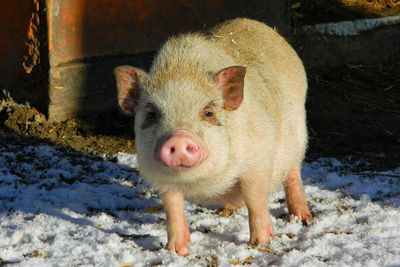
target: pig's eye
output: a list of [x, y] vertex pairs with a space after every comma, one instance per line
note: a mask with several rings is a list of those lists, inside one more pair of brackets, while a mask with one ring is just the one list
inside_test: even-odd
[[204, 112], [205, 117], [209, 117], [209, 118], [214, 116], [214, 113], [212, 111], [206, 110]]
[[142, 125], [142, 129], [145, 129], [153, 125], [158, 122], [160, 115], [158, 111], [153, 107], [148, 107], [146, 112], [144, 121]]
[[156, 120], [158, 117], [158, 113], [155, 111], [149, 111], [146, 116], [146, 119], [152, 120]]
[[214, 110], [213, 106], [208, 105], [202, 110], [201, 114], [201, 118], [206, 121], [214, 125], [219, 125], [219, 123]]

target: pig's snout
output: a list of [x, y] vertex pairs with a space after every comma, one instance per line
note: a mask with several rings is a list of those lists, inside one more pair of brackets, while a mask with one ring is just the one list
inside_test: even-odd
[[165, 166], [169, 167], [176, 170], [181, 171], [187, 170], [198, 165], [203, 161], [204, 157], [204, 148], [190, 135], [185, 133], [177, 132], [170, 136], [165, 142], [161, 144], [158, 150], [158, 156]]

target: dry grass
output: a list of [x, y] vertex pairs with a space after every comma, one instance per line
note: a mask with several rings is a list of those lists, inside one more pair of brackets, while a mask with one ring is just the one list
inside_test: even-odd
[[388, 16], [400, 15], [400, 0], [292, 0], [291, 4], [292, 18], [295, 25], [311, 25], [319, 23], [342, 21]]
[[348, 7], [357, 8], [361, 9], [366, 12], [381, 16], [386, 16], [399, 15], [400, 13], [400, 0], [336, 0], [339, 2], [343, 4]]

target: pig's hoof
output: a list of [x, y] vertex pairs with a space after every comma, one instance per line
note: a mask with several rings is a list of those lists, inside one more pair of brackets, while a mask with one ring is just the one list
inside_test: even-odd
[[272, 254], [273, 252], [271, 248], [270, 249], [270, 245], [269, 243], [267, 244], [250, 244], [250, 246], [248, 246], [252, 249], [255, 249], [261, 252], [266, 253]]
[[189, 251], [188, 246], [189, 245], [182, 246], [184, 245], [179, 246], [173, 245], [168, 245], [168, 250], [172, 252], [174, 252], [179, 255], [182, 256], [187, 256]]
[[186, 241], [188, 242], [182, 243], [170, 243], [170, 241], [167, 245], [168, 250], [177, 254], [181, 256], [187, 256], [189, 251], [189, 246], [190, 242]]
[[308, 207], [307, 203], [304, 203], [304, 202], [299, 205], [288, 205], [289, 210], [289, 214], [290, 214], [296, 217], [296, 219], [300, 220], [305, 225], [307, 225], [312, 219], [312, 215], [309, 208]]
[[260, 242], [261, 238], [254, 241], [251, 240], [250, 243], [250, 248], [258, 250], [258, 251], [267, 253], [271, 251], [270, 246], [270, 242], [273, 237], [273, 232], [272, 234], [265, 238], [265, 236]]
[[311, 221], [313, 216], [312, 215], [307, 205], [300, 207], [295, 207], [289, 210], [289, 213], [294, 216], [304, 224], [302, 225], [308, 225]]
[[222, 208], [217, 211], [218, 215], [222, 217], [229, 217], [233, 215], [235, 211], [236, 211], [242, 207], [240, 206], [235, 205], [231, 204], [225, 204]]
[[218, 211], [218, 215], [222, 217], [228, 217], [232, 216], [235, 210], [231, 209], [221, 208], [223, 209], [219, 209]]
[[174, 252], [181, 256], [187, 256], [189, 251], [189, 246], [191, 242], [190, 232], [188, 230], [186, 234], [186, 231], [181, 237], [174, 239], [174, 238], [168, 241], [167, 248], [169, 251]]
[[252, 233], [250, 237], [250, 246], [255, 248], [260, 247], [269, 246], [269, 244], [271, 240], [274, 236], [274, 233], [273, 226], [271, 225], [267, 227], [267, 231], [263, 231], [258, 233]]

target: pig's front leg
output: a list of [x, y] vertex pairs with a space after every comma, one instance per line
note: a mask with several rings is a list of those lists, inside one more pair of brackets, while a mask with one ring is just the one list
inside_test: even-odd
[[268, 245], [270, 241], [270, 238], [274, 235], [273, 228], [270, 216], [267, 202], [268, 198], [266, 182], [264, 178], [257, 175], [242, 178], [240, 182], [242, 194], [248, 210], [250, 233], [250, 245]]
[[184, 256], [188, 255], [189, 245], [191, 240], [189, 228], [184, 214], [184, 197], [183, 192], [177, 191], [168, 191], [161, 194], [161, 196], [166, 214], [167, 220], [168, 243], [167, 246], [168, 250], [175, 252], [179, 255]]

